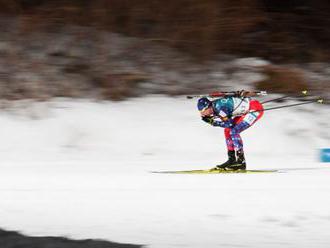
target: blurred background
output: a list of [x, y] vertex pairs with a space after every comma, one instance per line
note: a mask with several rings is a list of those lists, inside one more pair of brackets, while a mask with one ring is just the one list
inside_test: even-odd
[[[308, 90], [308, 94], [330, 99], [330, 0], [166, 0], [0, 0], [0, 228], [19, 231], [32, 236], [64, 236], [77, 239], [103, 239], [126, 243], [149, 245], [154, 248], [199, 247], [329, 247], [330, 206], [329, 167], [324, 162], [330, 162], [329, 105], [316, 103], [273, 111], [267, 111], [261, 121], [243, 134], [249, 169], [284, 169], [284, 173], [203, 177], [196, 176], [186, 177], [148, 173], [154, 171], [210, 168], [225, 161], [226, 149], [222, 130], [208, 126], [200, 120], [195, 101], [185, 99], [185, 95], [237, 90], [266, 90], [270, 95], [257, 100], [264, 101], [290, 94], [289, 104], [296, 104], [301, 90]], [[20, 235], [0, 230], [0, 248], [17, 247], [13, 240], [18, 240], [20, 247], [36, 247], [31, 243], [22, 243]], [[85, 247], [102, 247], [97, 242]], [[55, 247], [78, 247], [61, 244]], [[279, 102], [271, 102], [269, 106], [278, 106]]]
[[55, 0], [0, 0], [0, 98], [5, 100], [24, 99], [28, 98], [44, 100], [54, 97], [75, 97], [120, 100], [133, 96], [152, 94], [180, 95], [220, 89], [236, 89], [248, 82], [248, 87], [266, 90], [275, 93], [295, 92], [306, 88], [319, 93], [329, 91], [329, 85], [330, 3], [324, 0], [298, 0], [284, 1], [262, 0], [240, 0], [236, 1], [222, 0], [169, 0], [165, 2], [156, 0], [145, 1], [139, 0], [73, 0], [69, 1]]

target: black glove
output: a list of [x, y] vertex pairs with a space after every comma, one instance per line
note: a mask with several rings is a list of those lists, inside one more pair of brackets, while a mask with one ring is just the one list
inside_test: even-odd
[[212, 117], [208, 116], [204, 116], [203, 118], [202, 116], [202, 120], [207, 123], [212, 125], [214, 121]]

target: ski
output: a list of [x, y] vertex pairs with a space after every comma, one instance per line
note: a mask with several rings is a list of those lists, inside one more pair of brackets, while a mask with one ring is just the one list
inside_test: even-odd
[[278, 170], [270, 170], [272, 169], [266, 170], [268, 169], [262, 170], [241, 170], [215, 169], [207, 169], [203, 170], [189, 170], [165, 171], [152, 171], [151, 173], [173, 174], [230, 174], [241, 173], [245, 174], [260, 173], [271, 173], [278, 172]]

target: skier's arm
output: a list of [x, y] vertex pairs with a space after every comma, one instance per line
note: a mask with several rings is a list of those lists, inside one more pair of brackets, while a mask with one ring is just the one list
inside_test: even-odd
[[233, 119], [227, 118], [222, 118], [222, 119], [215, 117], [202, 117], [202, 120], [207, 123], [213, 126], [217, 126], [225, 128], [229, 128], [233, 126], [234, 124], [232, 120]]
[[230, 128], [234, 126], [233, 120], [230, 118], [228, 113], [230, 112], [228, 108], [225, 107], [221, 109], [220, 110], [218, 114], [218, 121], [216, 121], [215, 126], [219, 126], [225, 128]]
[[217, 126], [225, 128], [229, 128], [233, 127], [234, 123], [233, 123], [232, 119], [228, 118], [222, 118], [220, 119], [214, 120], [213, 124], [211, 125], [216, 126]]

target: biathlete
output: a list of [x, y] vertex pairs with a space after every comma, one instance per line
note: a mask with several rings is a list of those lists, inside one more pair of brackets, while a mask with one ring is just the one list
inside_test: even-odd
[[246, 170], [246, 163], [244, 154], [242, 138], [241, 139], [240, 133], [250, 127], [260, 119], [263, 115], [263, 106], [259, 101], [251, 99], [251, 97], [256, 96], [256, 93], [242, 90], [236, 92], [230, 96], [224, 94], [219, 98], [212, 101], [205, 97], [199, 98], [197, 106], [203, 121], [213, 126], [222, 127], [224, 128], [224, 132], [227, 148], [228, 156], [228, 160], [222, 164], [217, 165], [214, 169]]

